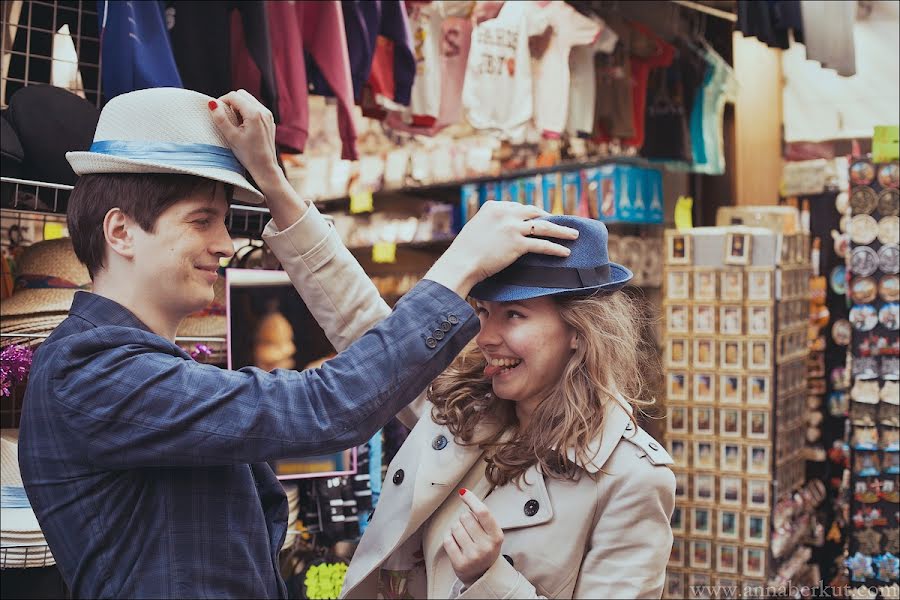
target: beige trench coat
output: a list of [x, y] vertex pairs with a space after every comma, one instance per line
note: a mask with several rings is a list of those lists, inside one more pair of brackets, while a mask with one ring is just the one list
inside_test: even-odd
[[[480, 579], [461, 593], [459, 598], [660, 598], [664, 583], [665, 569], [673, 540], [669, 520], [673, 509], [675, 484], [670, 455], [650, 435], [632, 424], [627, 404], [620, 400], [606, 404], [603, 432], [590, 447], [591, 460], [578, 463], [589, 473], [604, 472], [597, 481], [586, 476], [575, 482], [544, 478], [533, 466], [520, 488], [513, 484], [496, 488], [485, 501], [505, 533], [500, 557]], [[375, 598], [380, 567], [393, 553], [412, 551], [415, 544], [407, 544], [461, 480], [482, 453], [476, 448], [456, 444], [450, 431], [429, 419], [430, 405], [421, 397], [397, 416], [414, 429], [390, 465], [376, 511], [356, 551], [345, 580], [342, 598]], [[340, 351], [391, 312], [364, 272], [314, 207], [300, 220], [282, 233], [271, 222], [263, 234], [336, 349]], [[431, 332], [423, 332], [423, 341]]]

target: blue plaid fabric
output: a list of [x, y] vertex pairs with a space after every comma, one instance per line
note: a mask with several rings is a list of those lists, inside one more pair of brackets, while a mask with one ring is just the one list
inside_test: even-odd
[[[35, 356], [24, 403], [19, 446], [19, 461], [26, 491], [60, 569], [75, 597], [132, 598], [262, 598], [287, 597], [277, 566], [277, 555], [286, 533], [287, 500], [267, 461], [286, 457], [329, 453], [364, 443], [400, 409], [412, 400], [445, 368], [478, 330], [478, 321], [469, 305], [452, 291], [426, 279], [399, 302], [390, 316], [322, 368], [300, 372], [279, 370], [271, 374], [252, 367], [230, 372], [196, 362], [173, 343], [150, 332], [133, 314], [110, 299], [79, 291], [68, 317], [41, 346]], [[436, 345], [430, 334], [446, 323], [454, 324]]]

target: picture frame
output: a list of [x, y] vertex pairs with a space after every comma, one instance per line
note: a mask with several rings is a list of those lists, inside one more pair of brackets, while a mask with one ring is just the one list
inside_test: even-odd
[[749, 439], [766, 440], [770, 438], [770, 418], [769, 411], [764, 409], [752, 409], [747, 411], [747, 428], [746, 437]]
[[766, 557], [767, 549], [755, 547], [743, 547], [743, 575], [754, 577], [764, 577], [766, 569]]
[[773, 311], [771, 306], [760, 304], [758, 305], [748, 305], [746, 308], [746, 318], [747, 334], [751, 336], [771, 336], [773, 332]]
[[715, 269], [702, 268], [694, 269], [694, 292], [693, 299], [696, 301], [706, 301], [713, 302], [717, 300], [717, 278]]
[[744, 287], [744, 279], [742, 270], [728, 269], [719, 272], [719, 276], [720, 284], [719, 288], [720, 292], [719, 296], [722, 301], [742, 302], [745, 296]]
[[693, 257], [692, 246], [692, 236], [673, 230], [667, 230], [665, 235], [666, 239], [666, 263], [673, 265], [688, 265], [692, 264]]
[[715, 502], [715, 475], [711, 473], [695, 473], [693, 479], [693, 502], [710, 504]]
[[678, 571], [666, 570], [666, 598], [681, 598], [685, 597], [684, 577], [684, 573]]
[[719, 334], [727, 336], [739, 336], [743, 335], [743, 315], [744, 311], [742, 306], [737, 304], [721, 304], [719, 307]]
[[709, 440], [695, 440], [693, 444], [693, 461], [692, 466], [697, 469], [715, 469], [716, 456], [713, 448], [714, 442]]
[[747, 490], [747, 506], [751, 508], [762, 509], [768, 510], [771, 504], [770, 495], [771, 485], [769, 481], [765, 479], [757, 479], [749, 478], [746, 480]]
[[739, 443], [722, 442], [720, 445], [720, 451], [719, 470], [723, 472], [740, 473], [743, 471], [743, 446]]
[[674, 505], [672, 516], [670, 522], [673, 534], [677, 535], [686, 533], [685, 513], [684, 508], [680, 505]]
[[667, 443], [669, 453], [673, 460], [673, 465], [681, 467], [687, 467], [689, 462], [688, 451], [688, 444], [686, 440], [677, 438], [670, 438]]
[[716, 567], [718, 572], [723, 573], [736, 574], [738, 570], [740, 555], [738, 546], [730, 544], [717, 544], [716, 553]]
[[690, 551], [689, 560], [691, 568], [707, 570], [711, 568], [712, 560], [712, 545], [710, 541], [706, 540], [690, 540]]
[[685, 334], [690, 333], [690, 311], [688, 305], [679, 303], [668, 303], [666, 306], [666, 332], [674, 334]]
[[716, 539], [723, 540], [740, 540], [740, 512], [736, 510], [719, 510], [718, 515], [716, 535]]
[[750, 233], [740, 232], [729, 232], [726, 236], [724, 263], [730, 265], [739, 265], [746, 266], [751, 264], [752, 236]]
[[772, 400], [772, 380], [771, 375], [751, 374], [747, 377], [747, 405], [771, 406]]
[[676, 471], [674, 473], [676, 482], [675, 495], [676, 500], [685, 500], [688, 498], [689, 482], [688, 474], [684, 472]]
[[743, 542], [748, 543], [768, 544], [769, 536], [769, 518], [767, 514], [751, 513], [745, 513], [744, 530]]
[[716, 316], [715, 305], [707, 303], [698, 303], [693, 305], [692, 315], [693, 317], [692, 328], [693, 334], [715, 335], [717, 323]]
[[739, 339], [723, 339], [719, 341], [719, 364], [721, 370], [739, 371], [743, 369], [744, 365], [743, 346], [743, 341]]
[[739, 405], [743, 403], [743, 376], [736, 374], [726, 373], [728, 374], [720, 374], [719, 379], [718, 396], [721, 404], [734, 404]]
[[[716, 398], [715, 389], [716, 378], [714, 374], [710, 372], [695, 372], [693, 378], [693, 398], [695, 402], [713, 404]], [[695, 433], [699, 433], [695, 429]]]
[[740, 438], [742, 431], [742, 410], [739, 408], [719, 408], [719, 435], [723, 438]]
[[684, 561], [685, 557], [685, 548], [686, 544], [684, 539], [679, 538], [673, 538], [673, 542], [668, 563], [668, 566], [673, 567], [684, 567], [685, 563]]
[[690, 532], [692, 536], [697, 536], [712, 537], [713, 529], [712, 518], [713, 520], [713, 509], [705, 507], [692, 507], [691, 512]]
[[693, 368], [700, 370], [702, 369], [713, 370], [716, 368], [716, 342], [714, 338], [699, 337], [695, 337], [693, 341]]
[[716, 578], [716, 585], [720, 587], [720, 589], [733, 589], [737, 590], [740, 584], [738, 578], [726, 577], [720, 577], [722, 576]]
[[666, 371], [666, 378], [667, 398], [670, 400], [688, 400], [689, 386], [688, 374], [683, 371]]
[[685, 369], [689, 367], [690, 361], [690, 343], [687, 338], [677, 337], [670, 337], [666, 339], [666, 363], [667, 367], [677, 369]]
[[690, 572], [688, 576], [688, 589], [693, 589], [698, 590], [709, 589], [712, 583], [712, 578], [710, 574], [704, 573]]
[[666, 283], [666, 298], [670, 300], [688, 300], [690, 297], [690, 271], [686, 270], [677, 270], [671, 269], [667, 272]]
[[668, 406], [667, 417], [668, 433], [688, 433], [688, 408], [684, 406]]
[[774, 298], [774, 288], [773, 283], [774, 273], [774, 269], [766, 267], [760, 268], [750, 267], [746, 269], [747, 277], [747, 291], [746, 298], [750, 301], [767, 301], [771, 302]]
[[771, 449], [769, 445], [755, 444], [747, 445], [746, 473], [751, 474], [768, 474], [771, 470]]
[[719, 504], [723, 506], [740, 507], [743, 503], [743, 478], [736, 476], [726, 476], [724, 475], [719, 478]]
[[772, 368], [772, 349], [771, 340], [765, 339], [766, 340], [752, 339], [747, 342], [749, 346], [748, 359], [748, 370], [753, 370], [770, 371]]

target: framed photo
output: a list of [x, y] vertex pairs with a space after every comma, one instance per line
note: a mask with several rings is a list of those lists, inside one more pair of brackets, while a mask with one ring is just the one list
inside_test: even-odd
[[671, 337], [666, 340], [666, 363], [669, 368], [687, 368], [689, 365], [689, 352], [690, 350], [688, 338]]
[[670, 521], [672, 530], [674, 534], [685, 534], [686, 528], [684, 517], [684, 508], [677, 504], [673, 509], [672, 517]]
[[720, 408], [719, 413], [719, 436], [729, 438], [741, 438], [742, 410], [738, 408]]
[[748, 369], [755, 370], [771, 370], [772, 364], [771, 340], [749, 340], [749, 344]]
[[688, 300], [690, 297], [690, 272], [686, 270], [669, 270], [667, 274], [666, 285], [666, 297], [671, 300]]
[[758, 405], [771, 405], [771, 375], [764, 375], [750, 374], [748, 378], [747, 403]]
[[719, 340], [719, 358], [720, 368], [724, 370], [742, 370], [744, 365], [743, 348], [743, 342], [740, 340], [729, 340]]
[[716, 585], [720, 586], [722, 590], [723, 589], [733, 589], [737, 590], [740, 584], [738, 579], [729, 577], [720, 577], [722, 576], [716, 578]]
[[764, 509], [768, 510], [770, 503], [770, 491], [771, 485], [769, 481], [764, 479], [747, 479], [747, 506], [753, 508]]
[[693, 339], [693, 366], [697, 369], [716, 369], [716, 346], [714, 338], [700, 338], [698, 337]]
[[718, 516], [718, 524], [716, 534], [717, 539], [728, 540], [738, 540], [740, 535], [739, 526], [740, 520], [738, 511], [734, 510], [720, 510]]
[[715, 475], [710, 473], [696, 473], [694, 476], [693, 498], [695, 502], [710, 503], [715, 502]]
[[719, 377], [719, 399], [721, 404], [741, 404], [743, 401], [743, 380], [742, 376], [733, 374], [721, 374]]
[[769, 536], [769, 520], [768, 515], [747, 513], [745, 514], [744, 531], [744, 536], [743, 541], [749, 543], [754, 543], [767, 544]]
[[773, 288], [773, 270], [768, 268], [761, 269], [759, 268], [747, 268], [747, 275], [748, 284], [747, 291], [747, 299], [751, 301], [770, 301], [774, 299]]
[[671, 303], [666, 305], [666, 328], [669, 333], [690, 333], [689, 320], [689, 308], [686, 304]]
[[696, 573], [692, 572], [688, 574], [688, 583], [689, 589], [700, 590], [708, 589], [712, 582], [712, 578], [710, 574], [704, 573]]
[[739, 564], [739, 550], [736, 545], [726, 544], [717, 544], [716, 558], [717, 571], [723, 573], [728, 573], [733, 574], [737, 573]]
[[740, 302], [744, 300], [744, 283], [743, 272], [739, 270], [727, 270], [720, 272], [720, 299], [724, 301], [733, 301]]
[[724, 304], [719, 306], [719, 333], [723, 335], [731, 335], [738, 336], [743, 334], [743, 307], [739, 305]]
[[[715, 375], [712, 373], [694, 373], [693, 382], [693, 398], [695, 402], [712, 404], [715, 400]], [[700, 432], [695, 430], [695, 433], [702, 433]]]
[[716, 332], [716, 318], [715, 305], [702, 303], [693, 305], [693, 332], [697, 334], [705, 334], [714, 335]]
[[676, 571], [668, 570], [666, 572], [666, 598], [681, 598], [685, 597], [684, 577], [684, 573]]
[[723, 443], [720, 443], [720, 465], [719, 469], [724, 472], [739, 473], [743, 472], [743, 446], [739, 443]]
[[707, 570], [711, 568], [712, 560], [711, 553], [712, 551], [711, 542], [706, 540], [692, 540], [690, 543], [690, 567], [697, 569], [703, 569]]
[[690, 530], [692, 535], [703, 536], [707, 536], [711, 537], [713, 532], [712, 517], [712, 509], [701, 507], [692, 507]]
[[688, 376], [686, 372], [676, 371], [666, 373], [667, 387], [667, 396], [669, 400], [688, 400]]
[[714, 442], [703, 440], [695, 440], [693, 451], [693, 467], [699, 469], [715, 469], [715, 455], [713, 451], [713, 446]]
[[688, 465], [688, 452], [686, 440], [674, 438], [668, 440], [669, 452], [673, 460], [674, 466], [687, 467]]
[[725, 260], [725, 264], [738, 265], [751, 265], [751, 249], [752, 235], [748, 233], [731, 232], [726, 235]]
[[686, 500], [688, 496], [688, 474], [683, 472], [674, 472], [676, 483], [675, 496], [676, 500]]
[[724, 506], [733, 506], [738, 507], [742, 505], [743, 499], [742, 493], [743, 489], [743, 481], [741, 477], [731, 476], [721, 476], [719, 482], [719, 503]]
[[764, 577], [766, 568], [766, 554], [767, 550], [765, 548], [743, 547], [743, 573], [745, 576], [758, 577]]
[[677, 537], [673, 539], [673, 543], [668, 564], [671, 567], [683, 567], [685, 564], [685, 547], [686, 545], [685, 540]]
[[747, 315], [746, 321], [748, 335], [767, 336], [771, 336], [773, 329], [772, 308], [767, 305], [751, 305], [746, 307]]
[[751, 439], [769, 439], [770, 435], [769, 410], [747, 410], [748, 419], [747, 430], [747, 437]]
[[671, 433], [688, 433], [688, 411], [687, 407], [681, 406], [669, 406], [667, 414], [668, 426], [668, 431]]
[[714, 301], [717, 299], [716, 288], [716, 271], [713, 269], [698, 269], [694, 271], [694, 300], [703, 301]]
[[754, 444], [748, 446], [747, 467], [747, 473], [754, 474], [767, 474], [770, 472], [771, 460], [771, 455], [770, 446]]
[[688, 265], [692, 264], [692, 237], [672, 230], [666, 231], [666, 263], [674, 265]]

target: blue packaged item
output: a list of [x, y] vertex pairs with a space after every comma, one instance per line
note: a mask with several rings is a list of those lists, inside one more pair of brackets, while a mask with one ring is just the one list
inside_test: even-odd
[[579, 212], [581, 201], [581, 174], [577, 171], [572, 172], [567, 172], [562, 174], [562, 194], [563, 210], [564, 214], [572, 216], [587, 216], [585, 215], [580, 215]]
[[634, 217], [634, 209], [632, 200], [636, 194], [637, 183], [630, 166], [618, 165], [614, 167], [616, 175], [616, 212], [617, 220], [625, 222], [632, 222]]
[[460, 230], [477, 212], [481, 204], [480, 199], [479, 188], [477, 184], [466, 184], [461, 187], [461, 194], [459, 212], [459, 220], [457, 230]]
[[660, 224], [664, 221], [664, 201], [662, 179], [662, 172], [658, 169], [646, 169], [647, 173], [645, 178], [646, 190], [643, 197], [648, 201], [646, 222]]
[[496, 181], [488, 182], [482, 183], [479, 190], [480, 202], [481, 205], [489, 201], [500, 201], [502, 192], [500, 182]]
[[559, 173], [548, 173], [543, 176], [542, 180], [544, 208], [553, 215], [563, 215], [561, 182]]
[[599, 205], [598, 210], [601, 220], [613, 222], [620, 220], [619, 216], [616, 209], [617, 203], [617, 192], [618, 186], [617, 173], [615, 165], [605, 165], [596, 169], [594, 176], [596, 180], [598, 189], [598, 197]]
[[634, 183], [634, 192], [631, 196], [632, 202], [632, 214], [631, 221], [635, 223], [647, 223], [648, 201], [646, 194], [648, 191], [647, 181], [648, 170], [640, 167], [631, 167], [631, 172], [630, 176]]
[[519, 202], [519, 184], [518, 180], [505, 180], [501, 182], [501, 200], [506, 201], [515, 202]]
[[546, 211], [544, 204], [542, 184], [542, 175], [533, 175], [519, 180], [519, 190], [522, 204], [533, 205]]

